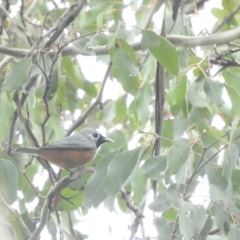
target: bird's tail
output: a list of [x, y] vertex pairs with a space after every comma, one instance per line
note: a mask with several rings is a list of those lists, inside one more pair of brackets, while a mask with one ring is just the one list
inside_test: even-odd
[[38, 154], [39, 153], [39, 149], [38, 148], [34, 148], [20, 147], [22, 148], [18, 148], [13, 151], [16, 152], [27, 153]]

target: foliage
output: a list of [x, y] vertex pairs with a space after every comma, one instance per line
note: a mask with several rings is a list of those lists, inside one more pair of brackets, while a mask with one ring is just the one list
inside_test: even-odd
[[[135, 234], [143, 239], [151, 238], [168, 239], [240, 239], [239, 223], [240, 169], [239, 165], [240, 137], [239, 121], [240, 109], [239, 65], [240, 5], [237, 0], [222, 0], [219, 7], [209, 9], [204, 7], [204, 1], [186, 1], [182, 7], [169, 1], [165, 6], [164, 1], [102, 1], [97, 0], [81, 1], [7, 1], [1, 1], [0, 54], [1, 89], [0, 104], [1, 143], [0, 164], [1, 228], [7, 239], [38, 239], [44, 229], [55, 239], [87, 239], [79, 218], [87, 218], [93, 208], [110, 210], [129, 216], [129, 239], [134, 239]], [[83, 169], [74, 173], [51, 166], [43, 159], [38, 157], [32, 161], [31, 155], [17, 153], [12, 150], [19, 146], [43, 146], [85, 127], [97, 128], [115, 141], [111, 144], [103, 145], [94, 160]], [[201, 9], [217, 19], [205, 35], [199, 21], [197, 31], [191, 23], [192, 15], [201, 16]], [[148, 229], [149, 222], [154, 224], [155, 232]], [[163, 24], [159, 28], [160, 18], [164, 18]], [[130, 213], [135, 216], [133, 222]]]

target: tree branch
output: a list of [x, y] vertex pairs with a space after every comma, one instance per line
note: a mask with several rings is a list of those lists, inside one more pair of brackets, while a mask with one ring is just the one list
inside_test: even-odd
[[40, 222], [38, 226], [32, 234], [28, 239], [29, 240], [33, 240], [38, 239], [43, 229], [47, 223], [48, 218], [51, 210], [52, 201], [55, 195], [60, 193], [60, 191], [66, 187], [72, 182], [78, 179], [82, 174], [87, 173], [93, 173], [95, 169], [91, 168], [87, 168], [83, 167], [82, 168], [78, 168], [73, 174], [63, 178], [56, 183], [55, 185], [50, 188], [49, 192], [42, 208]]
[[85, 4], [86, 4], [86, 0], [79, 0], [78, 3], [78, 4], [74, 12], [70, 15], [66, 17], [60, 23], [59, 21], [57, 26], [55, 26], [55, 31], [54, 33], [48, 41], [44, 44], [44, 48], [49, 48], [57, 38], [61, 35], [63, 31], [71, 22], [75, 20], [75, 19], [82, 9]]
[[[122, 200], [126, 203], [127, 207], [134, 213], [136, 217], [134, 221], [131, 230], [132, 228], [131, 234], [129, 238], [129, 240], [132, 240], [138, 228], [139, 224], [140, 224], [142, 228], [142, 232], [143, 238], [144, 240], [146, 239], [145, 234], [144, 226], [142, 221], [140, 220], [144, 217], [144, 216], [140, 208], [136, 206], [133, 202], [131, 198], [124, 188], [123, 187], [120, 191], [121, 196]], [[141, 221], [141, 224], [140, 222]]]
[[[170, 35], [166, 37], [170, 42], [176, 46], [190, 47], [205, 46], [219, 44], [225, 44], [231, 42], [240, 38], [240, 27], [236, 28], [228, 31], [212, 34], [208, 36], [192, 37], [188, 36]], [[28, 56], [32, 51], [32, 54], [36, 54], [36, 52], [26, 49], [11, 48], [1, 45], [0, 46], [0, 53], [11, 56], [21, 58]], [[89, 56], [89, 51], [84, 51], [79, 49], [74, 46], [66, 46], [62, 51], [62, 56], [71, 56], [82, 55]], [[89, 47], [89, 50], [92, 50], [95, 55], [104, 55], [108, 54], [109, 50], [106, 46], [101, 46], [99, 47]], [[130, 46], [136, 51], [141, 50], [141, 42], [131, 43]], [[50, 50], [48, 55], [52, 56], [55, 54], [55, 50]]]
[[0, 72], [2, 72], [5, 66], [9, 63], [14, 60], [14, 57], [9, 56], [5, 56], [7, 57], [4, 57], [2, 61], [0, 63]]

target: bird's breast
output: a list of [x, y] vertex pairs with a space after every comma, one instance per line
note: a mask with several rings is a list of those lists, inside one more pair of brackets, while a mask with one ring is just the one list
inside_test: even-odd
[[89, 162], [95, 157], [96, 151], [95, 149], [86, 149], [82, 150], [74, 149], [53, 149], [41, 148], [38, 154], [39, 155], [48, 161], [64, 169], [70, 169], [87, 164]]

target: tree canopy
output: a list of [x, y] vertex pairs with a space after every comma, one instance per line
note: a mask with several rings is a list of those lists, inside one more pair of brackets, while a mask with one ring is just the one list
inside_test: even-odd
[[[240, 141], [239, 108], [240, 98], [240, 44], [240, 3], [236, 0], [204, 0], [168, 1], [160, 0], [150, 1], [74, 0], [62, 1], [30, 0], [26, 1], [6, 0], [0, 2], [0, 71], [1, 75], [0, 88], [0, 209], [1, 231], [7, 239], [37, 239], [47, 233], [54, 239], [87, 239], [80, 220], [87, 217], [92, 208], [105, 207], [106, 211], [116, 211], [129, 217], [125, 227], [130, 226], [127, 236], [119, 236], [119, 239], [196, 239], [240, 239], [239, 219], [240, 215], [240, 170], [239, 163]], [[13, 152], [18, 147], [41, 147], [88, 127], [96, 129], [115, 142], [102, 146], [93, 161], [82, 168], [74, 170], [60, 169], [38, 156]], [[149, 223], [154, 225], [155, 232], [148, 229]], [[103, 217], [110, 229], [112, 223]]]

